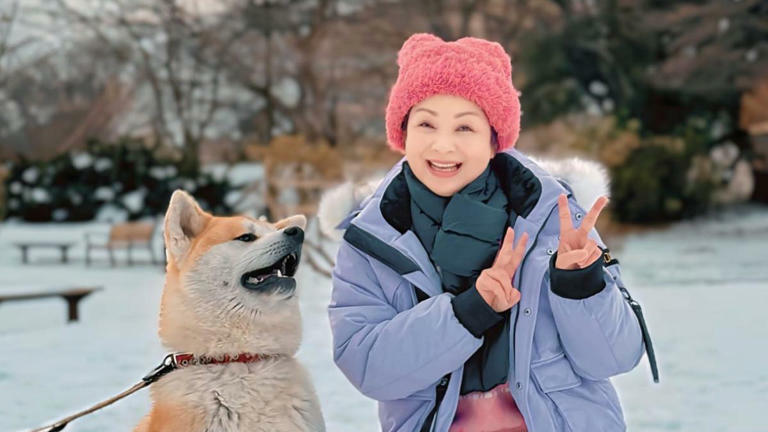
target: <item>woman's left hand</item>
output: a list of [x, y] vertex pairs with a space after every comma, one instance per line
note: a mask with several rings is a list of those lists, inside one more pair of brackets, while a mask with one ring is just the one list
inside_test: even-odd
[[560, 224], [560, 235], [557, 258], [554, 267], [561, 269], [577, 269], [586, 267], [595, 261], [602, 253], [594, 240], [588, 237], [588, 233], [594, 226], [599, 215], [609, 200], [605, 195], [598, 198], [585, 217], [579, 228], [574, 228], [571, 222], [571, 216], [566, 195], [562, 193], [558, 198], [558, 204]]

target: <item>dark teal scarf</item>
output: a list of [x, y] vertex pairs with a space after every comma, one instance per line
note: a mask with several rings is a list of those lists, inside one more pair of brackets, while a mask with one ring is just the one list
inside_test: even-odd
[[[490, 165], [475, 179], [450, 197], [443, 197], [434, 193], [415, 176], [405, 160], [402, 165], [410, 195], [412, 229], [427, 251], [441, 278], [443, 290], [456, 295], [471, 287], [483, 269], [491, 267], [510, 217], [507, 197]], [[503, 314], [505, 319], [498, 324], [486, 331], [483, 345], [465, 364], [461, 394], [477, 391], [487, 391], [506, 380], [509, 362], [509, 310]]]
[[403, 162], [403, 167], [411, 198], [411, 209], [412, 229], [419, 238], [441, 274], [444, 291], [458, 294], [471, 286], [481, 271], [491, 265], [494, 259], [508, 219], [507, 199], [489, 165], [478, 177], [450, 197], [442, 197], [433, 192], [417, 179], [407, 162]]

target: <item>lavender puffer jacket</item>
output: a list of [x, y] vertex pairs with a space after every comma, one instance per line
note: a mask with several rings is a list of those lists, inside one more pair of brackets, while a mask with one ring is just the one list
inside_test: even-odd
[[[390, 214], [404, 158], [389, 171], [373, 193], [336, 227], [345, 230], [332, 274], [333, 290], [328, 312], [333, 338], [334, 362], [359, 391], [379, 402], [379, 418], [383, 432], [448, 431], [456, 410], [464, 362], [481, 346], [483, 339], [476, 337], [458, 320], [451, 306], [452, 295], [441, 291], [440, 278], [413, 230], [399, 230], [395, 214]], [[515, 363], [509, 388], [531, 432], [611, 432], [627, 430], [619, 399], [609, 377], [633, 370], [644, 354], [643, 336], [638, 320], [619, 289], [621, 278], [618, 262], [602, 267], [605, 286], [601, 291], [581, 300], [563, 297], [550, 290], [549, 260], [558, 247], [559, 225], [557, 198], [560, 193], [567, 193], [574, 226], [579, 226], [586, 212], [573, 196], [570, 187], [514, 148], [502, 152], [506, 162], [499, 174], [506, 188], [523, 187], [538, 194], [537, 202], [526, 216], [518, 216], [514, 226], [516, 239], [525, 231], [529, 236], [523, 261], [513, 278], [513, 285], [521, 291], [513, 342]], [[594, 228], [589, 234], [601, 248], [607, 248]], [[444, 394], [435, 414], [431, 415], [439, 392]]]

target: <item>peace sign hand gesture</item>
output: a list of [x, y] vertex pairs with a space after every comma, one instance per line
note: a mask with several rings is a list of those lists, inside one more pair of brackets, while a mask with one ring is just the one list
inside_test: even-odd
[[562, 193], [558, 198], [558, 205], [560, 224], [560, 237], [555, 267], [561, 269], [577, 269], [586, 267], [595, 261], [602, 253], [594, 240], [588, 237], [588, 234], [594, 226], [599, 215], [609, 200], [605, 195], [598, 198], [585, 217], [579, 228], [574, 228], [571, 222], [571, 216], [566, 195]]
[[498, 313], [509, 309], [520, 301], [520, 292], [511, 285], [512, 278], [522, 259], [528, 237], [528, 233], [524, 233], [513, 250], [514, 229], [508, 226], [501, 246], [491, 267], [484, 269], [477, 278], [475, 285], [481, 296], [492, 309]]

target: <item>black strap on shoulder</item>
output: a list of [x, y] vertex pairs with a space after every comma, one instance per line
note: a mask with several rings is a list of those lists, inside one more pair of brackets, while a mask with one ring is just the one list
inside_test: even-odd
[[568, 191], [570, 195], [573, 195], [573, 190], [571, 186], [563, 179], [559, 177], [556, 177], [557, 181]]
[[360, 228], [354, 224], [350, 224], [346, 229], [343, 236], [345, 240], [357, 248], [380, 261], [396, 271], [400, 274], [404, 274], [419, 270], [418, 265], [405, 255], [393, 247], [366, 231]]
[[[637, 301], [632, 298], [628, 290], [620, 282], [618, 278], [616, 281], [618, 287], [626, 301], [627, 301], [635, 314], [641, 327], [644, 344], [650, 365], [654, 382], [659, 384], [659, 377], [657, 364], [651, 339], [643, 314], [641, 306]], [[609, 249], [598, 246], [603, 252], [604, 264], [606, 267], [620, 263], [616, 258], [611, 257]]]

